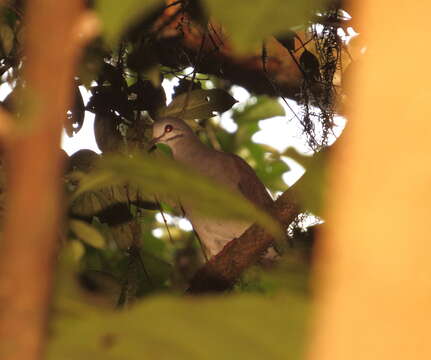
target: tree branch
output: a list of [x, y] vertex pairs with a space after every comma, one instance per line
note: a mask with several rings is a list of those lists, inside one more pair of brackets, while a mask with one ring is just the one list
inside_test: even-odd
[[[299, 101], [300, 88], [302, 81], [302, 75], [286, 49], [273, 38], [267, 41], [269, 45], [269, 55], [267, 65], [269, 76], [276, 82], [279, 93], [275, 93], [273, 85], [268, 81], [268, 77], [263, 70], [261, 58], [261, 54], [245, 56], [238, 56], [226, 49], [220, 48], [216, 51], [209, 42], [203, 51], [202, 60], [196, 70], [201, 73], [211, 74], [243, 87], [255, 94], [266, 94], [272, 96], [282, 96]], [[196, 45], [191, 36], [187, 34], [183, 36], [163, 38], [156, 41], [154, 45], [161, 64], [174, 68], [190, 66], [189, 61], [197, 56], [199, 45]]]
[[[301, 87], [304, 81], [303, 70], [299, 67], [300, 57], [305, 49], [312, 52], [316, 51], [315, 39], [310, 41], [310, 34], [302, 31], [296, 33], [295, 44], [296, 51], [290, 51], [272, 35], [265, 40], [267, 55], [265, 69], [262, 63], [262, 55], [259, 49], [250, 54], [238, 54], [232, 47], [231, 41], [221, 26], [211, 22], [205, 30], [184, 12], [175, 13], [174, 9], [179, 9], [177, 5], [164, 13], [159, 22], [163, 23], [163, 19], [169, 19], [169, 24], [157, 32], [157, 36], [153, 44], [160, 63], [173, 68], [183, 68], [191, 65], [189, 60], [196, 58], [199, 53], [201, 60], [195, 70], [201, 73], [211, 74], [241, 86], [255, 94], [264, 94], [272, 96], [280, 96], [296, 100], [301, 100]], [[323, 84], [316, 81], [309, 85], [314, 95], [318, 96], [325, 91]], [[199, 49], [203, 32], [207, 33], [211, 40], [206, 43], [203, 49]], [[343, 58], [344, 68], [351, 60]], [[334, 23], [334, 26], [342, 26], [342, 24]]]
[[[214, 257], [201, 268], [195, 275], [191, 281], [187, 293], [192, 294], [200, 294], [210, 292], [219, 292], [227, 290], [231, 288], [242, 273], [249, 267], [257, 262], [265, 251], [273, 243], [273, 238], [257, 225], [252, 225], [244, 234], [228, 243], [219, 254]], [[296, 217], [300, 213], [300, 208], [294, 194], [292, 187], [280, 196], [274, 203], [273, 214], [276, 219], [286, 228]]]

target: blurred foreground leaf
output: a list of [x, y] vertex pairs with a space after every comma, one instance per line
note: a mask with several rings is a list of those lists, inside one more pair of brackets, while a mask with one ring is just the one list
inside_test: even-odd
[[314, 0], [310, 1], [296, 0], [250, 0], [246, 2], [242, 1], [220, 0], [204, 0], [204, 3], [212, 16], [224, 26], [226, 26], [228, 33], [234, 44], [237, 50], [244, 52], [258, 47], [264, 38], [272, 34], [276, 34], [285, 32], [294, 26], [305, 25], [310, 18], [318, 9], [320, 5], [326, 4], [326, 0]]
[[134, 307], [130, 311], [118, 312], [103, 311], [81, 304], [64, 304], [56, 309], [56, 315], [51, 325], [51, 341], [48, 348], [48, 359], [102, 359], [106, 360], [123, 359], [193, 360], [246, 359], [301, 359], [305, 340], [308, 306], [308, 301], [303, 295], [297, 294], [272, 298], [250, 295], [210, 298], [182, 298], [154, 297]]
[[116, 0], [96, 0], [95, 7], [103, 23], [103, 32], [106, 39], [109, 43], [113, 44], [118, 38], [124, 30], [126, 28], [130, 25], [130, 23], [136, 20], [143, 14], [148, 11], [153, 10], [157, 5], [161, 5], [164, 3], [159, 0], [147, 0], [143, 1], [139, 0], [124, 0], [120, 1]]
[[196, 210], [204, 214], [221, 218], [242, 219], [257, 223], [266, 228], [275, 238], [282, 238], [282, 232], [276, 221], [267, 214], [256, 207], [237, 192], [232, 191], [208, 178], [204, 177], [179, 163], [167, 158], [158, 158], [135, 155], [126, 157], [115, 154], [100, 161], [99, 168], [88, 175], [84, 175], [80, 182], [80, 186], [74, 196], [75, 198], [88, 191], [122, 183], [129, 182], [142, 187], [146, 193], [162, 194], [175, 199], [179, 197], [193, 206]]

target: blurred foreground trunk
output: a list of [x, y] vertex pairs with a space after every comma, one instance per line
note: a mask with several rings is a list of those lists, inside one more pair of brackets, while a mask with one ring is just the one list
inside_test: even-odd
[[[25, 21], [26, 27], [24, 75], [26, 88], [19, 101], [21, 116], [13, 122], [13, 128], [1, 138], [4, 145], [7, 170], [8, 189], [5, 220], [0, 245], [0, 359], [33, 360], [42, 358], [51, 290], [57, 240], [59, 236], [61, 175], [62, 171], [62, 156], [59, 149], [63, 121], [72, 96], [73, 71], [79, 52], [79, 43], [85, 39], [75, 36], [79, 16], [83, 9], [81, 1], [32, 0], [27, 2]], [[2, 113], [0, 121], [7, 120], [8, 115]]]
[[431, 134], [430, 83], [428, 38], [431, 2], [396, 2], [385, 0], [376, 2], [368, 0], [356, 3], [360, 36], [364, 36], [368, 48], [351, 89], [355, 92], [354, 103], [350, 106], [348, 127], [332, 162], [332, 184], [327, 217], [328, 229], [320, 239], [315, 278], [318, 302], [310, 359], [314, 360], [431, 359], [431, 344], [429, 340], [431, 331], [431, 237], [429, 225], [431, 210], [431, 175], [429, 141]]

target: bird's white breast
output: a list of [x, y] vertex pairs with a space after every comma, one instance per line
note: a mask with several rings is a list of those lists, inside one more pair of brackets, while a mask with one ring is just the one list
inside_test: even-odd
[[226, 244], [235, 238], [239, 238], [251, 224], [250, 222], [233, 221], [231, 220], [220, 218], [213, 218], [209, 219], [201, 216], [203, 215], [194, 216], [193, 211], [185, 209], [187, 215], [199, 237], [204, 247], [205, 252], [208, 257], [209, 258], [220, 252]]

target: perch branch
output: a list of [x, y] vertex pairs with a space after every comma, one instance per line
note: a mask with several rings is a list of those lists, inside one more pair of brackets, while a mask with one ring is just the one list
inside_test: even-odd
[[[273, 243], [273, 238], [261, 228], [256, 225], [252, 225], [243, 235], [233, 240], [226, 245], [221, 252], [207, 262], [194, 276], [187, 291], [190, 294], [199, 294], [211, 292], [219, 292], [227, 290], [231, 288], [239, 277], [247, 268], [256, 263], [264, 252]], [[286, 228], [296, 217], [300, 213], [300, 208], [296, 200], [293, 192], [294, 188], [290, 188], [274, 202], [273, 216]]]

